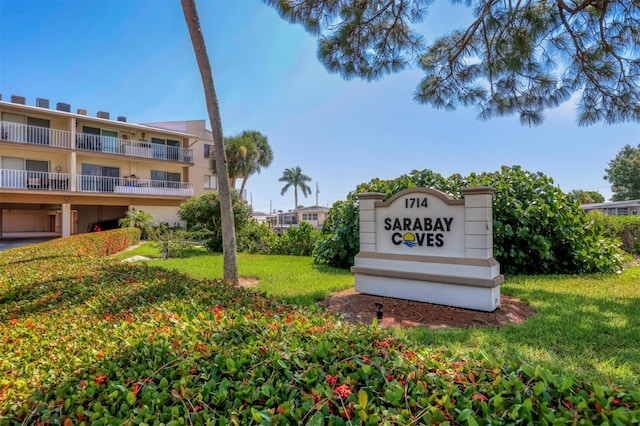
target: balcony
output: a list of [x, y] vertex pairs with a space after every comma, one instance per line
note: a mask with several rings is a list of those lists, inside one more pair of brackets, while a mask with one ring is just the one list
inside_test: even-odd
[[126, 178], [81, 175], [77, 177], [77, 192], [108, 193], [134, 195], [166, 196], [189, 197], [193, 196], [193, 186], [191, 183], [181, 182]]
[[6, 169], [0, 169], [0, 188], [27, 189], [57, 191], [69, 191], [70, 174], [56, 173], [18, 170]]
[[[127, 156], [189, 163], [193, 162], [193, 150], [177, 147], [151, 143], [144, 141], [136, 141], [106, 136], [78, 133], [76, 137], [76, 149], [86, 151], [116, 154], [123, 154]], [[71, 149], [71, 132], [67, 131], [4, 121], [0, 121], [0, 141], [3, 141]]]
[[[105, 193], [135, 195], [163, 196], [176, 197], [190, 197], [194, 195], [192, 183], [180, 182], [125, 178], [79, 175], [77, 179], [77, 192], [90, 193]], [[5, 169], [0, 169], [0, 188], [7, 189], [41, 190], [52, 191], [70, 191], [71, 175], [66, 173], [58, 173]]]
[[193, 162], [193, 151], [189, 149], [150, 143], [145, 141], [136, 141], [112, 137], [79, 133], [76, 137], [76, 148], [79, 150], [117, 154], [123, 154], [127, 156], [183, 162]]
[[71, 148], [71, 133], [68, 131], [28, 125], [17, 123], [2, 121], [0, 123], [0, 140], [5, 141], [21, 143], [44, 146], [49, 146], [63, 148]]

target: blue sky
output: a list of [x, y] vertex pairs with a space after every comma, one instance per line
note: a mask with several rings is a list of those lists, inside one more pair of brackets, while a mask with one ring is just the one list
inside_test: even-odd
[[[607, 164], [625, 144], [640, 144], [640, 124], [576, 126], [574, 108], [570, 102], [548, 112], [544, 125], [534, 128], [520, 126], [517, 116], [480, 122], [473, 107], [448, 113], [415, 103], [411, 98], [422, 73], [411, 69], [370, 83], [357, 80], [344, 81], [337, 75], [327, 73], [316, 58], [316, 41], [300, 28], [282, 21], [275, 11], [258, 0], [214, 0], [197, 2], [219, 97], [224, 132], [226, 136], [250, 129], [267, 134], [275, 156], [272, 166], [248, 180], [248, 190], [255, 210], [294, 208], [292, 189], [282, 197], [279, 179], [284, 169], [298, 166], [320, 186], [319, 205], [328, 206], [347, 195], [358, 184], [376, 178], [391, 179], [415, 169], [431, 169], [444, 175], [497, 170], [502, 165], [521, 165], [527, 170], [549, 174], [564, 191], [575, 189], [596, 190], [609, 198], [612, 192], [603, 177]], [[92, 116], [99, 110], [110, 111], [112, 116], [125, 115], [131, 123], [199, 119], [208, 118], [201, 82], [179, 0], [0, 0], [0, 92], [6, 101], [12, 94], [25, 96], [31, 106], [38, 97], [71, 104], [73, 110], [84, 107]], [[427, 40], [466, 23], [469, 14], [463, 6], [437, 6], [423, 24]], [[315, 194], [298, 201], [306, 206], [315, 204]]]

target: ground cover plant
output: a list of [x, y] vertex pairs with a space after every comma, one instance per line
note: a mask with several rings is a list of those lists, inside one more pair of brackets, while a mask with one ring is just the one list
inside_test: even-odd
[[[438, 423], [460, 424], [563, 423], [627, 424], [640, 421], [640, 390], [593, 382], [519, 362], [498, 360], [482, 352], [464, 353], [414, 346], [373, 326], [350, 326], [316, 308], [284, 304], [281, 300], [214, 280], [200, 280], [181, 273], [142, 264], [118, 263], [89, 252], [58, 254], [56, 245], [41, 244], [15, 258], [11, 250], [0, 254], [2, 266], [19, 264], [22, 274], [7, 273], [9, 268], [0, 268], [0, 423], [103, 424], [314, 424], [389, 424]], [[49, 258], [48, 272], [37, 262]]]
[[[421, 345], [432, 347], [455, 348], [461, 352], [482, 350], [494, 356], [509, 359], [521, 359], [533, 364], [543, 364], [555, 371], [571, 371], [601, 381], [612, 381], [640, 387], [640, 332], [640, 312], [637, 308], [637, 302], [640, 298], [640, 267], [628, 269], [620, 275], [607, 274], [550, 276], [508, 276], [501, 290], [503, 294], [514, 296], [535, 308], [539, 314], [522, 324], [499, 328], [447, 329], [431, 330], [420, 328], [394, 331], [399, 335]], [[329, 296], [330, 292], [352, 287], [353, 276], [340, 268], [319, 268], [306, 257], [267, 256], [239, 254], [239, 265], [242, 276], [261, 278], [256, 290], [294, 303], [310, 305]], [[214, 279], [222, 276], [222, 257], [218, 254], [204, 254], [190, 259], [152, 261], [151, 265], [164, 266], [204, 279]], [[121, 258], [146, 251], [146, 244], [133, 251], [122, 254]], [[157, 251], [153, 256], [160, 257]]]

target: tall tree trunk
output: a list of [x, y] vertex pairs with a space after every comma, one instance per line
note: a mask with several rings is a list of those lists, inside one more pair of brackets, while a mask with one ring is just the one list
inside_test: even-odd
[[221, 212], [222, 236], [224, 266], [223, 279], [233, 284], [238, 284], [238, 270], [236, 250], [236, 240], [233, 211], [230, 190], [230, 186], [220, 112], [210, 64], [196, 7], [195, 0], [180, 0], [197, 61], [203, 84], [207, 107], [213, 135]]
[[248, 178], [249, 177], [245, 176], [242, 181], [240, 191], [239, 193], [241, 197], [243, 196], [245, 188]]
[[294, 185], [294, 201], [295, 199], [294, 211], [297, 210], [298, 206], [298, 196], [297, 185]]

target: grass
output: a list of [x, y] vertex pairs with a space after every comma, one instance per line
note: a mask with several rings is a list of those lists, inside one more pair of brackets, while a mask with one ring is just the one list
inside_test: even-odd
[[[271, 256], [255, 255], [238, 253], [239, 275], [258, 279], [259, 283], [255, 290], [261, 291], [290, 303], [309, 305], [326, 298], [330, 293], [352, 287], [355, 280], [348, 270], [314, 265], [311, 257], [291, 256]], [[202, 249], [194, 249], [189, 252], [189, 257], [163, 260], [159, 259], [147, 261], [150, 266], [160, 266], [166, 269], [181, 271], [199, 279], [220, 279], [223, 275], [223, 255], [209, 253]], [[153, 244], [147, 243], [135, 249], [116, 255], [115, 259], [121, 259], [137, 255], [158, 258], [160, 254]]]
[[[481, 350], [500, 358], [521, 360], [534, 364], [542, 364], [555, 371], [569, 371], [604, 382], [610, 381], [640, 386], [640, 274], [640, 267], [628, 269], [620, 275], [554, 276], [528, 276], [508, 277], [502, 288], [502, 294], [512, 295], [534, 307], [538, 314], [521, 325], [512, 325], [500, 328], [446, 329], [431, 330], [421, 327], [397, 330], [396, 334], [421, 345], [466, 351]], [[240, 274], [260, 279], [258, 290], [293, 303], [311, 304], [326, 297], [331, 292], [353, 286], [353, 277], [347, 270], [314, 267], [310, 258], [289, 256], [238, 255]], [[180, 271], [198, 278], [220, 278], [222, 274], [222, 255], [198, 251], [193, 257], [185, 259], [153, 260], [148, 264]], [[159, 253], [152, 250], [148, 244], [118, 256], [125, 257], [138, 254], [157, 257]]]
[[512, 325], [497, 329], [492, 328], [456, 329], [432, 331], [418, 328], [403, 331], [404, 336], [419, 344], [465, 350], [483, 349], [506, 359], [520, 359], [532, 363], [545, 365], [554, 370], [567, 370], [595, 380], [625, 383], [637, 387], [640, 383], [640, 281], [640, 267], [628, 268], [622, 275], [552, 276], [528, 276], [508, 277], [502, 289], [503, 294], [513, 295], [537, 309], [537, 315], [521, 325]]

